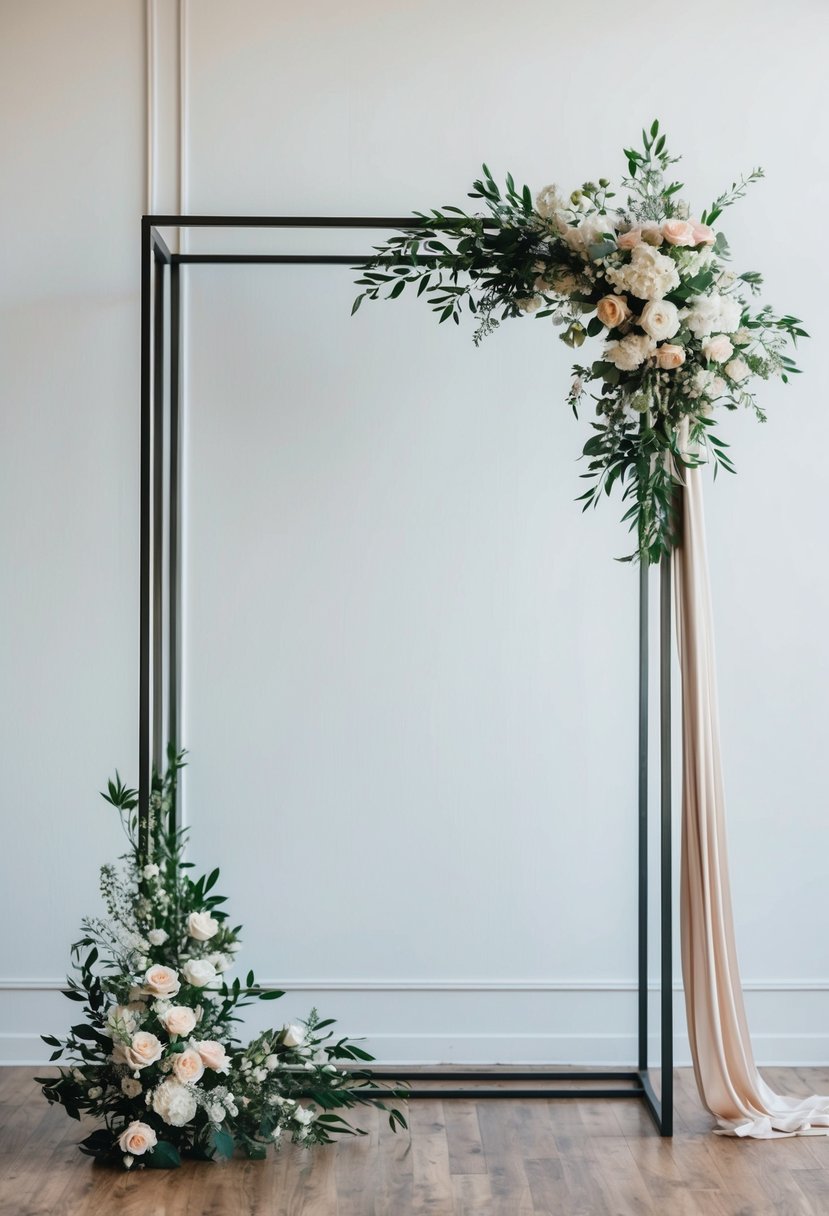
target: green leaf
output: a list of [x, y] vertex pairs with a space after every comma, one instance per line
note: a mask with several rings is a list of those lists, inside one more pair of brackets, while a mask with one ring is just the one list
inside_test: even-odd
[[214, 1152], [214, 1155], [222, 1158], [228, 1160], [233, 1157], [234, 1147], [234, 1142], [231, 1136], [225, 1130], [218, 1128], [212, 1128], [210, 1134], [209, 1143]]
[[266, 990], [259, 992], [258, 996], [260, 1000], [274, 1000], [284, 996], [284, 991], [278, 990]]
[[158, 1141], [152, 1152], [145, 1157], [147, 1167], [155, 1169], [167, 1169], [178, 1168], [181, 1164], [180, 1154], [174, 1145], [165, 1141]]

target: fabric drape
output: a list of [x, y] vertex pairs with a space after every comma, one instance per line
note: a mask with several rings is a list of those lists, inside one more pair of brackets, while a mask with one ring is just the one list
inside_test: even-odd
[[697, 1084], [704, 1104], [717, 1119], [720, 1133], [746, 1137], [768, 1138], [800, 1134], [829, 1134], [829, 1095], [794, 1100], [774, 1093], [761, 1077], [755, 1064], [744, 1005], [733, 927], [725, 827], [725, 801], [721, 757], [713, 635], [700, 468], [684, 470], [682, 541], [673, 554], [677, 631], [681, 673], [683, 757], [680, 903], [683, 974], [689, 1036]]

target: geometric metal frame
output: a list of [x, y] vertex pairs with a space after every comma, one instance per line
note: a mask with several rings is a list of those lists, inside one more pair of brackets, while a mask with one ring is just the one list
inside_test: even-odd
[[[139, 742], [139, 849], [149, 854], [149, 802], [153, 771], [162, 769], [163, 685], [166, 676], [167, 742], [178, 747], [181, 656], [180, 623], [181, 293], [180, 266], [190, 264], [338, 264], [354, 267], [370, 259], [368, 254], [172, 253], [159, 228], [280, 229], [414, 229], [426, 222], [414, 217], [273, 217], [144, 215], [141, 230], [140, 609]], [[639, 582], [638, 791], [638, 1056], [636, 1069], [432, 1069], [374, 1068], [377, 1080], [413, 1082], [408, 1097], [473, 1098], [577, 1098], [640, 1099], [648, 1109], [661, 1136], [673, 1135], [672, 843], [671, 748], [671, 558], [663, 556], [660, 568], [659, 618], [660, 924], [659, 1038], [661, 1045], [661, 1093], [655, 1093], [648, 1066], [649, 1008], [648, 976], [649, 770], [649, 567], [641, 564]], [[416, 1083], [425, 1081], [436, 1088], [419, 1089]], [[167, 555], [165, 596], [165, 533]]]

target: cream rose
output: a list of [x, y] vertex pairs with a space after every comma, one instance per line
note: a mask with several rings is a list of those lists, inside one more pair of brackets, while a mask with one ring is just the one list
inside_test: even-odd
[[118, 1139], [119, 1148], [124, 1152], [134, 1157], [140, 1156], [153, 1149], [157, 1143], [157, 1137], [155, 1131], [148, 1125], [139, 1121], [132, 1121], [121, 1134]]
[[680, 328], [679, 314], [675, 305], [668, 301], [649, 301], [643, 309], [638, 321], [639, 326], [652, 338], [657, 342], [674, 336]]
[[621, 234], [617, 238], [617, 247], [624, 250], [631, 250], [642, 242], [643, 236], [641, 228], [635, 228]]
[[193, 1084], [199, 1080], [204, 1073], [204, 1064], [198, 1051], [192, 1048], [187, 1048], [184, 1052], [178, 1053], [173, 1057], [173, 1072], [178, 1080], [186, 1084]]
[[600, 321], [608, 328], [613, 328], [619, 326], [630, 317], [631, 313], [625, 296], [615, 295], [604, 296], [597, 305], [597, 315]]
[[301, 1046], [305, 1041], [305, 1034], [302, 1028], [290, 1023], [283, 1030], [280, 1036], [282, 1042], [286, 1047], [293, 1048]]
[[152, 996], [166, 998], [175, 996], [180, 989], [180, 982], [176, 971], [158, 963], [148, 969], [144, 977], [143, 994]]
[[655, 357], [657, 365], [663, 370], [672, 370], [682, 365], [685, 361], [686, 355], [682, 346], [666, 343], [656, 348]]
[[152, 1108], [168, 1125], [179, 1127], [184, 1126], [194, 1118], [198, 1108], [197, 1099], [190, 1089], [174, 1078], [168, 1078], [157, 1087], [152, 1096]]
[[735, 358], [726, 364], [724, 370], [726, 375], [734, 382], [739, 383], [745, 380], [750, 374], [750, 370], [745, 361], [741, 358]]
[[724, 363], [730, 358], [733, 353], [734, 348], [730, 339], [725, 334], [718, 334], [705, 340], [702, 345], [702, 349], [703, 353], [707, 359], [715, 362]]
[[160, 1020], [170, 1035], [179, 1036], [189, 1035], [196, 1026], [197, 1018], [194, 1010], [186, 1006], [180, 1006], [172, 1005], [160, 1016]]
[[163, 1051], [161, 1042], [154, 1034], [144, 1031], [140, 1031], [133, 1036], [130, 1043], [119, 1043], [114, 1046], [112, 1059], [115, 1063], [125, 1065], [134, 1070], [139, 1070], [155, 1063], [160, 1059]]
[[184, 978], [190, 984], [196, 987], [204, 987], [216, 977], [215, 967], [207, 959], [192, 959], [187, 962], [183, 969]]
[[229, 1070], [230, 1062], [224, 1046], [215, 1040], [192, 1041], [193, 1049], [198, 1053], [205, 1067], [217, 1072], [224, 1073]]
[[686, 220], [672, 219], [664, 222], [661, 226], [661, 233], [666, 242], [675, 246], [692, 246], [696, 244], [694, 225]]

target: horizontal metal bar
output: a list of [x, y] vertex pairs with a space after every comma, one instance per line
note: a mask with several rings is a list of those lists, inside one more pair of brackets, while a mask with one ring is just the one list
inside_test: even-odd
[[145, 217], [155, 226], [178, 227], [268, 228], [377, 228], [414, 229], [426, 226], [428, 221], [415, 216], [397, 217], [354, 217], [252, 216], [150, 215]]
[[394, 1095], [383, 1089], [359, 1089], [359, 1096], [386, 1101], [430, 1098], [435, 1099], [513, 1099], [579, 1099], [583, 1100], [600, 1099], [642, 1099], [644, 1095], [642, 1088], [598, 1088], [591, 1090], [564, 1087], [556, 1088], [504, 1088], [478, 1087], [438, 1089], [420, 1089], [413, 1087], [402, 1094]]
[[569, 1082], [610, 1081], [642, 1083], [641, 1074], [637, 1071], [581, 1070], [502, 1070], [494, 1069], [450, 1070], [371, 1068], [372, 1077], [385, 1080], [438, 1081], [458, 1081], [481, 1082], [508, 1081]]
[[372, 261], [371, 257], [364, 254], [356, 255], [263, 254], [188, 254], [173, 255], [173, 265], [188, 264], [321, 264], [328, 265], [341, 264], [353, 267]]

